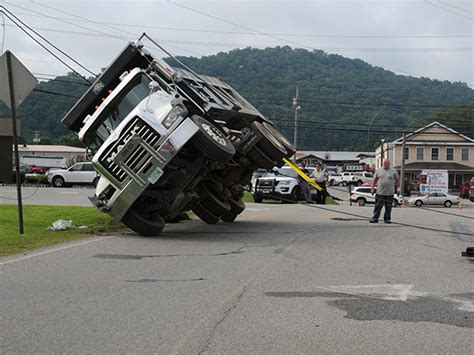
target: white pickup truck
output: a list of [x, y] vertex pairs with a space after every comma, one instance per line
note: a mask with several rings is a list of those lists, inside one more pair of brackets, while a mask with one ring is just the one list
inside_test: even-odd
[[368, 182], [373, 178], [373, 174], [368, 172], [362, 171], [364, 172], [343, 172], [342, 175], [342, 183], [345, 185], [355, 185], [359, 186], [366, 182]]

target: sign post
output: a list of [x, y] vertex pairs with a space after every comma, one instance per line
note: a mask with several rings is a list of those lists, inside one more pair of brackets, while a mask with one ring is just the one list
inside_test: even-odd
[[22, 204], [21, 181], [20, 166], [18, 148], [16, 116], [16, 109], [37, 84], [37, 80], [10, 51], [6, 51], [0, 58], [0, 83], [6, 83], [8, 85], [0, 84], [0, 99], [11, 109], [14, 150], [16, 177], [18, 212], [19, 233], [24, 235], [23, 212]]

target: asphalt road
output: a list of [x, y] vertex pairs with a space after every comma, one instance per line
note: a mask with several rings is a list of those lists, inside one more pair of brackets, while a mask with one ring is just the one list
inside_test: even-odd
[[[300, 205], [262, 205], [250, 204], [237, 223], [209, 226], [195, 219], [168, 226], [161, 237], [143, 238], [130, 233], [96, 238], [38, 251], [31, 254], [0, 259], [0, 353], [58, 352], [75, 353], [263, 353], [474, 353], [474, 263], [460, 256], [462, 250], [474, 243], [474, 225], [471, 219], [413, 208], [394, 209], [394, 221], [432, 227], [436, 232], [398, 225], [372, 225], [362, 218], [336, 213], [342, 211], [370, 217], [371, 207], [330, 206], [327, 210]], [[473, 217], [473, 209], [451, 209], [450, 213]], [[459, 231], [452, 235], [439, 230]]]

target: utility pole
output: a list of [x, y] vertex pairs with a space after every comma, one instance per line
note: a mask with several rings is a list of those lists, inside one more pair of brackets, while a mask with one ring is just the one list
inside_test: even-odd
[[297, 144], [298, 124], [298, 112], [300, 108], [298, 104], [299, 91], [298, 84], [296, 84], [296, 93], [294, 99], [293, 97], [294, 117], [294, 146], [295, 150], [294, 161], [296, 164], [297, 154]]
[[384, 151], [384, 147], [385, 139], [381, 139], [381, 144], [382, 142], [381, 147], [381, 166], [383, 166], [384, 156], [385, 156]]
[[405, 147], [406, 145], [405, 132], [403, 133], [402, 144], [402, 156], [401, 165], [400, 184], [400, 192], [403, 196], [404, 195], [405, 183]]

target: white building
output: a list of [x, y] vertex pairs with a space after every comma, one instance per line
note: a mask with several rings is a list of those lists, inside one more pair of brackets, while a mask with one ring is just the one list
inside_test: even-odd
[[53, 167], [64, 168], [68, 166], [68, 162], [74, 159], [82, 159], [86, 157], [86, 148], [81, 148], [68, 146], [54, 145], [28, 145], [19, 145], [19, 152], [20, 162], [30, 165], [34, 165], [44, 167]]

